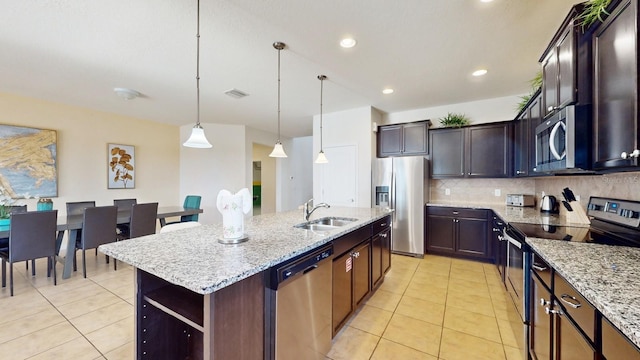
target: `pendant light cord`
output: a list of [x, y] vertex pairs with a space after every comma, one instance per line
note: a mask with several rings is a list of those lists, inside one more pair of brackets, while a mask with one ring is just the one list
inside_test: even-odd
[[278, 81], [277, 96], [277, 100], [278, 108], [277, 106], [278, 124], [278, 143], [280, 143], [281, 142], [280, 137], [280, 85], [281, 87], [280, 82], [281, 82], [280, 77], [280, 57], [281, 49], [278, 49]]
[[200, 79], [199, 71], [200, 57], [200, 0], [197, 0], [197, 32], [196, 36], [197, 40], [197, 49], [196, 72], [196, 76], [197, 98], [197, 121], [196, 125], [199, 129], [201, 127], [200, 122], [200, 89], [199, 85]]
[[323, 75], [318, 76], [321, 82], [320, 103], [320, 130], [321, 150], [319, 151], [323, 152], [323, 100], [323, 82], [326, 77]]

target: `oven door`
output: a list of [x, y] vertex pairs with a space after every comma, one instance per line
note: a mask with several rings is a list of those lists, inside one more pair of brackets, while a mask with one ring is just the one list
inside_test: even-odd
[[506, 260], [507, 262], [505, 270], [505, 285], [510, 295], [523, 322], [527, 321], [525, 314], [525, 301], [526, 297], [525, 290], [525, 274], [526, 258], [524, 248], [523, 250], [524, 244], [512, 235], [505, 228], [504, 237], [506, 241]]

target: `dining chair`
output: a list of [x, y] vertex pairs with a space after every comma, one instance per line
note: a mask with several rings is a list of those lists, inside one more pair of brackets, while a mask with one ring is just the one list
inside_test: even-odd
[[[130, 225], [127, 233], [119, 234], [116, 240], [130, 239], [156, 233], [156, 223], [158, 204], [157, 202], [154, 203], [145, 203], [132, 205], [130, 219]], [[114, 269], [117, 269], [117, 262], [114, 258]]]
[[182, 229], [189, 228], [197, 227], [201, 226], [201, 223], [195, 221], [191, 221], [189, 222], [179, 223], [181, 222], [176, 223], [168, 224], [161, 228], [159, 232], [161, 233], [165, 233]]
[[[49, 211], [38, 211], [12, 214], [11, 219], [11, 226], [9, 234], [9, 245], [7, 249], [0, 250], [0, 257], [2, 260], [2, 287], [6, 287], [6, 263], [9, 262], [10, 274], [10, 294], [12, 297], [14, 293], [13, 284], [13, 263], [21, 261], [33, 260], [46, 257], [49, 260], [47, 264], [53, 268], [54, 285], [57, 285], [56, 274], [56, 239], [57, 217], [57, 210], [51, 210]], [[47, 268], [49, 277], [51, 268]]]
[[[118, 211], [124, 211], [122, 210], [130, 211], [132, 205], [137, 204], [137, 199], [133, 198], [129, 198], [131, 199], [115, 199], [113, 200], [113, 204], [118, 207]], [[117, 224], [117, 230], [115, 230], [119, 233], [127, 232], [129, 227], [129, 224]]]
[[[85, 208], [83, 218], [83, 228], [81, 241], [75, 243], [76, 251], [74, 254], [74, 271], [77, 270], [77, 264], [76, 255], [77, 250], [82, 250], [82, 257], [83, 275], [86, 279], [86, 249], [91, 249], [96, 248], [100, 245], [116, 241], [116, 233], [117, 213], [118, 209], [116, 205], [110, 206], [91, 207]], [[109, 258], [107, 255], [106, 262], [109, 263]]]
[[[199, 209], [201, 201], [201, 196], [195, 195], [187, 195], [183, 203], [183, 208], [188, 209]], [[191, 215], [185, 215], [181, 216], [180, 221], [169, 222], [161, 225], [164, 226], [171, 224], [188, 222], [199, 221], [199, 214], [193, 214]]]

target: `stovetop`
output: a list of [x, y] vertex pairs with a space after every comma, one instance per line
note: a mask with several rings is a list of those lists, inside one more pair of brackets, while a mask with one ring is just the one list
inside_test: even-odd
[[591, 227], [574, 227], [540, 224], [510, 223], [511, 227], [516, 229], [522, 236], [559, 240], [640, 247], [640, 202], [636, 201], [596, 197], [591, 197], [587, 209], [587, 213], [591, 219]]

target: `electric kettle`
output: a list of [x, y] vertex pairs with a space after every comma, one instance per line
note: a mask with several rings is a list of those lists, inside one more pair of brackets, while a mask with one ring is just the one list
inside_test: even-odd
[[558, 207], [558, 203], [555, 197], [550, 195], [546, 195], [542, 197], [540, 208], [540, 211], [544, 213], [558, 213], [559, 211]]

